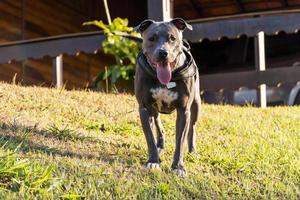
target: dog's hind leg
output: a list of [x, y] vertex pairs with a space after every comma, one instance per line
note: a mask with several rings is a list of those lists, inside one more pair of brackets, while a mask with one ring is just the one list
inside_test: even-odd
[[188, 151], [191, 153], [196, 151], [196, 143], [195, 145], [196, 137], [196, 123], [199, 118], [200, 114], [200, 107], [201, 101], [200, 103], [200, 98], [196, 97], [194, 101], [191, 106], [191, 117], [189, 129], [188, 136]]
[[154, 135], [153, 132], [155, 131], [153, 130], [154, 124], [154, 118], [146, 108], [142, 107], [139, 111], [140, 113], [140, 117], [143, 129], [145, 135], [148, 148], [149, 158], [147, 162], [146, 167], [150, 169], [155, 168], [159, 168], [159, 158], [157, 146], [156, 147]]
[[157, 148], [159, 153], [162, 153], [164, 148], [165, 136], [165, 131], [162, 124], [160, 117], [160, 115], [161, 114], [157, 113], [154, 115], [154, 119], [157, 132]]

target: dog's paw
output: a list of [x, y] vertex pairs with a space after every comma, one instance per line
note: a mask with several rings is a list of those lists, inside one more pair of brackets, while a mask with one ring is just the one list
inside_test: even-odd
[[150, 170], [153, 169], [160, 169], [160, 164], [158, 163], [154, 163], [148, 162], [145, 167], [145, 168]]
[[186, 170], [182, 168], [183, 169], [174, 169], [172, 170], [174, 174], [180, 177], [186, 177], [187, 175], [187, 174]]
[[189, 147], [188, 153], [189, 152], [191, 154], [196, 154], [197, 152], [196, 148], [194, 147]]

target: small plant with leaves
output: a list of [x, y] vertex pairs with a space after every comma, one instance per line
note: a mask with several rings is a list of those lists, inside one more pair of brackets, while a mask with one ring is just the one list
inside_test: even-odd
[[102, 29], [107, 36], [107, 39], [103, 41], [102, 46], [105, 54], [113, 55], [116, 63], [114, 65], [110, 66], [108, 70], [99, 74], [96, 80], [96, 84], [103, 80], [109, 79], [112, 87], [117, 81], [121, 79], [126, 80], [133, 80], [135, 70], [136, 60], [138, 54], [141, 48], [140, 44], [129, 38], [123, 35], [129, 36], [135, 38], [140, 38], [140, 35], [138, 33], [134, 32], [132, 27], [128, 27], [128, 19], [115, 18], [111, 24], [105, 24], [101, 21], [94, 21], [86, 22], [82, 25], [94, 25]]

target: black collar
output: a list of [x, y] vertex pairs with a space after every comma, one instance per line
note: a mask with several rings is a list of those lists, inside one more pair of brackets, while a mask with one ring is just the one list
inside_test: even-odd
[[[197, 69], [197, 67], [193, 58], [190, 52], [189, 51], [184, 49], [183, 52], [186, 56], [186, 60], [183, 66], [180, 67], [176, 69], [172, 72], [172, 77], [171, 81], [175, 81], [189, 78], [195, 76]], [[138, 56], [138, 63], [139, 65], [143, 70], [145, 72], [152, 77], [152, 78], [157, 79], [157, 75], [155, 70], [148, 62], [146, 57], [143, 52], [140, 52]]]

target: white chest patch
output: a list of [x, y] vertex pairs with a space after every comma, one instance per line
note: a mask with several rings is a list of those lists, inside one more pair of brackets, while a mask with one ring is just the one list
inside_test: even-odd
[[164, 101], [169, 107], [171, 103], [178, 98], [178, 93], [176, 92], [171, 91], [165, 88], [159, 88], [161, 87], [153, 89], [155, 88], [150, 89], [151, 94], [152, 92], [152, 97], [155, 99], [159, 110], [161, 110]]

